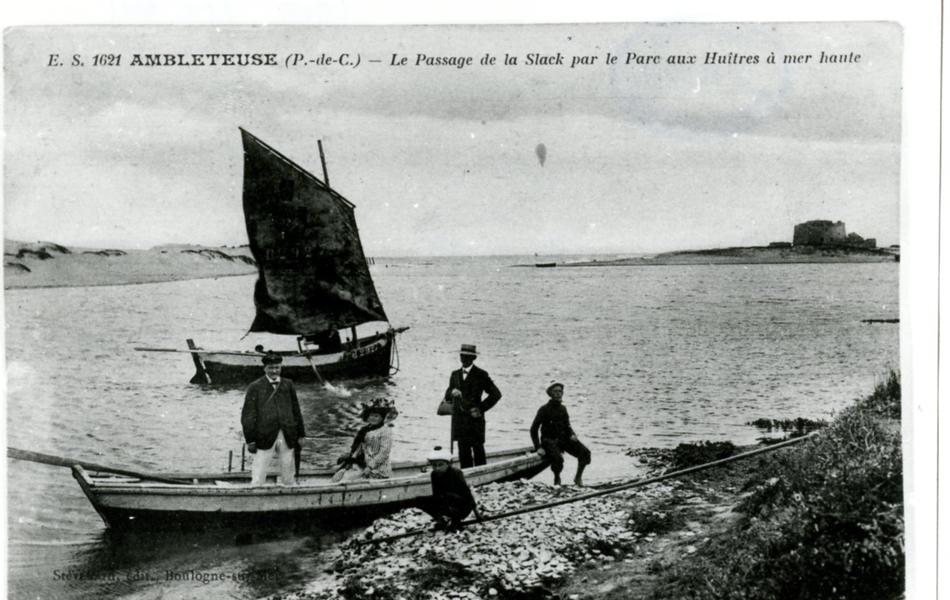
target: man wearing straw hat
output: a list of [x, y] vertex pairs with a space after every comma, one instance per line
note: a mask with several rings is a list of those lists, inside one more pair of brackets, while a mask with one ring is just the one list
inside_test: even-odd
[[460, 352], [461, 368], [451, 373], [449, 385], [444, 397], [447, 402], [451, 402], [453, 406], [451, 421], [451, 441], [458, 444], [458, 452], [460, 468], [467, 468], [486, 464], [485, 444], [485, 422], [484, 413], [496, 405], [502, 395], [487, 372], [472, 364], [478, 355], [475, 345], [462, 344]]
[[295, 388], [290, 379], [280, 377], [282, 357], [269, 351], [262, 359], [265, 375], [251, 383], [247, 388], [241, 418], [243, 431], [249, 452], [256, 455], [252, 465], [251, 486], [258, 486], [264, 484], [272, 458], [277, 455], [280, 470], [280, 484], [286, 486], [295, 485], [295, 448], [299, 447], [305, 435], [304, 425]]

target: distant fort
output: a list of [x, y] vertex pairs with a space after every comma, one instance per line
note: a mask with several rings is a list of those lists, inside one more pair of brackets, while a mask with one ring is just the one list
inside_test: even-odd
[[813, 220], [795, 225], [792, 243], [782, 242], [774, 242], [769, 245], [775, 247], [802, 246], [848, 246], [875, 249], [876, 245], [876, 238], [865, 239], [856, 233], [847, 233], [845, 223], [841, 221], [833, 222], [826, 220]]
[[834, 222], [826, 220], [813, 220], [794, 225], [793, 241], [772, 242], [767, 246], [734, 247], [676, 251], [661, 253], [656, 255], [621, 258], [614, 260], [589, 260], [561, 263], [537, 263], [519, 266], [552, 267], [696, 265], [826, 263], [875, 263], [900, 261], [900, 246], [896, 244], [886, 248], [878, 248], [874, 238], [865, 239], [856, 233], [848, 233], [843, 221]]

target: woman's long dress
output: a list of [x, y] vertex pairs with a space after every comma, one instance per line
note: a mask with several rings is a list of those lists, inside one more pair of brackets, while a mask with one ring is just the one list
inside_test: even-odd
[[362, 454], [365, 467], [361, 470], [358, 466], [353, 465], [347, 469], [339, 471], [333, 476], [333, 483], [344, 483], [362, 479], [385, 479], [393, 477], [390, 459], [393, 437], [393, 426], [390, 424], [368, 432], [365, 437], [358, 453]]

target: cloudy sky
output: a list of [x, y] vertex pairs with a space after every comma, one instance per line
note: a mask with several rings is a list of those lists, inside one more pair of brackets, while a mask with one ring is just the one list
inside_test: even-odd
[[[38, 27], [7, 30], [4, 39], [5, 93], [5, 238], [94, 247], [143, 248], [166, 243], [231, 245], [247, 243], [241, 207], [242, 152], [238, 126], [243, 127], [322, 178], [317, 140], [323, 140], [331, 185], [355, 204], [366, 253], [372, 256], [545, 253], [635, 253], [790, 241], [794, 224], [811, 219], [842, 220], [848, 229], [886, 245], [900, 243], [901, 92], [902, 30], [896, 23], [653, 24], [367, 27]], [[278, 67], [132, 67], [134, 54], [275, 53]], [[360, 58], [359, 66], [284, 66], [293, 55]], [[420, 53], [430, 57], [473, 57], [466, 67], [415, 65]], [[96, 54], [121, 54], [120, 67], [92, 65]], [[528, 55], [558, 56], [564, 65], [527, 65]], [[660, 57], [661, 64], [627, 64], [628, 54]], [[820, 54], [861, 58], [856, 62], [820, 64]], [[697, 64], [667, 64], [669, 56], [694, 56]], [[594, 64], [570, 67], [572, 56], [596, 57]], [[808, 61], [784, 64], [785, 56], [808, 57]], [[407, 66], [392, 66], [393, 56], [408, 58]], [[492, 66], [478, 64], [487, 53], [497, 60]], [[758, 57], [756, 64], [737, 64], [739, 57]], [[724, 63], [703, 64], [713, 51]], [[503, 65], [505, 55], [517, 58], [517, 65]], [[63, 66], [48, 66], [54, 53]], [[607, 52], [619, 59], [605, 65]], [[70, 65], [75, 54], [85, 66]]]

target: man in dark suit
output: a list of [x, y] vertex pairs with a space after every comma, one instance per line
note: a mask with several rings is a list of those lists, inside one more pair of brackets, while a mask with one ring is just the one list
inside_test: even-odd
[[269, 353], [262, 358], [265, 376], [252, 382], [247, 388], [241, 418], [243, 431], [249, 452], [256, 455], [252, 465], [251, 486], [262, 485], [266, 479], [267, 471], [276, 453], [280, 469], [280, 485], [295, 485], [295, 470], [294, 451], [301, 443], [306, 434], [295, 388], [290, 379], [280, 377], [282, 358], [275, 353]]
[[473, 364], [478, 354], [474, 345], [462, 344], [460, 353], [461, 369], [451, 372], [449, 386], [445, 394], [445, 399], [453, 404], [451, 424], [451, 440], [458, 443], [459, 462], [462, 469], [486, 464], [485, 448], [485, 422], [484, 413], [496, 405], [502, 394], [492, 380], [488, 373]]

